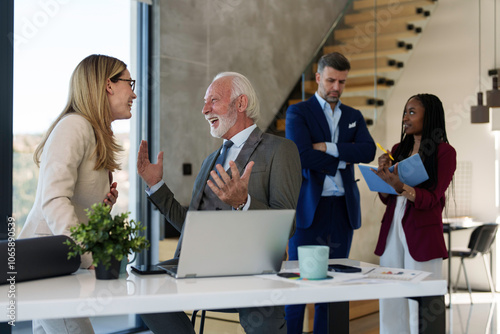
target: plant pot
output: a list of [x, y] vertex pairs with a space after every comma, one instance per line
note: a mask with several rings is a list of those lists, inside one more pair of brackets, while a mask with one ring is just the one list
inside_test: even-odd
[[105, 265], [104, 264], [100, 264], [96, 266], [95, 271], [96, 279], [106, 280], [113, 279], [118, 279], [119, 277], [120, 271], [121, 261], [119, 261], [114, 258], [112, 258], [110, 265], [107, 270]]

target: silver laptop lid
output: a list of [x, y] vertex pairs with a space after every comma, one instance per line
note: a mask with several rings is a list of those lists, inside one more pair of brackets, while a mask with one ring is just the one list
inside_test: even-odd
[[286, 247], [294, 218], [295, 210], [259, 210], [239, 211], [226, 210], [222, 211], [188, 211], [185, 222], [181, 251], [176, 278], [243, 275], [248, 275], [270, 273], [275, 273], [279, 271], [285, 255]]

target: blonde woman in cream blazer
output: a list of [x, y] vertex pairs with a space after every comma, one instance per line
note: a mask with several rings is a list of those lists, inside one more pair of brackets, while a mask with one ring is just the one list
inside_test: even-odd
[[[84, 210], [95, 203], [104, 201], [107, 205], [113, 205], [116, 201], [118, 194], [116, 182], [112, 183], [112, 172], [119, 168], [117, 161], [117, 155], [121, 148], [116, 142], [111, 127], [111, 122], [118, 119], [127, 119], [131, 117], [131, 106], [136, 97], [134, 93], [135, 81], [131, 79], [130, 74], [123, 62], [115, 58], [101, 55], [92, 55], [81, 61], [73, 73], [71, 80], [69, 99], [66, 107], [50, 127], [41, 143], [35, 151], [34, 158], [40, 170], [35, 202], [18, 238], [26, 238], [56, 235], [70, 235], [70, 228], [88, 221]], [[33, 334], [59, 333], [95, 333], [88, 318], [33, 320]], [[86, 254], [81, 257], [81, 269], [93, 268], [91, 254]]]
[[[59, 121], [46, 142], [41, 158], [40, 170], [35, 203], [27, 218], [19, 237], [24, 238], [58, 235], [70, 235], [70, 228], [88, 220], [84, 210], [95, 203], [103, 201], [110, 191], [109, 173], [106, 169], [94, 170], [95, 160], [92, 156], [96, 146], [94, 132], [90, 123], [83, 117], [77, 114], [70, 114]], [[92, 258], [90, 254], [83, 254], [80, 268], [89, 268], [92, 264]]]

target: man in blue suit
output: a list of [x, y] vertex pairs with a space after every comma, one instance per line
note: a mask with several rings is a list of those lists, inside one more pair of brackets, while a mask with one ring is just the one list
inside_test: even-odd
[[[289, 260], [298, 260], [297, 247], [301, 245], [326, 245], [330, 247], [330, 258], [348, 258], [354, 229], [358, 229], [361, 225], [360, 197], [354, 174], [354, 163], [370, 163], [375, 157], [376, 147], [360, 111], [342, 104], [340, 100], [350, 68], [350, 63], [342, 54], [334, 52], [323, 56], [319, 61], [316, 76], [318, 90], [309, 100], [290, 106], [287, 111], [286, 120], [286, 137], [294, 141], [299, 149], [303, 177], [296, 214], [296, 231], [289, 243]], [[291, 305], [286, 307], [286, 316], [288, 333], [302, 333], [305, 305]], [[316, 304], [315, 310], [314, 333], [327, 333], [327, 304]]]

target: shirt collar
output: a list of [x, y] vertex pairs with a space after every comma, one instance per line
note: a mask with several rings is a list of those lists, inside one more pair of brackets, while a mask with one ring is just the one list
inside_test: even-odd
[[[230, 139], [233, 143], [235, 147], [241, 147], [247, 140], [250, 135], [257, 126], [258, 125], [254, 124], [249, 127], [241, 131]], [[226, 141], [226, 139], [224, 139], [224, 144]]]
[[[322, 110], [325, 110], [327, 103], [329, 106], [329, 103], [319, 95], [317, 91], [315, 93], [315, 97], [316, 97], [319, 103], [322, 108]], [[341, 100], [339, 98], [339, 100], [335, 106], [335, 110], [339, 108], [341, 104]]]

